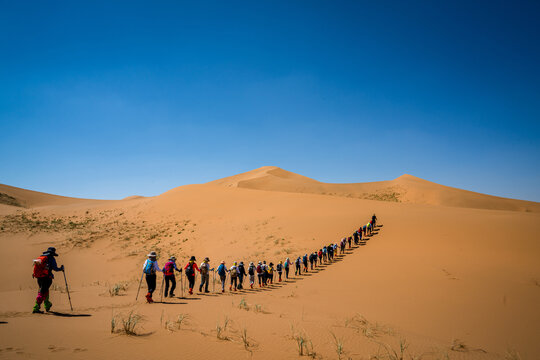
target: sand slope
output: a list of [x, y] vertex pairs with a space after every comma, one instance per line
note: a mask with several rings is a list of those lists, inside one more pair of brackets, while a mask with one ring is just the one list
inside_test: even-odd
[[40, 192], [29, 190], [2, 184], [0, 184], [0, 204], [14, 206], [29, 208], [44, 206], [52, 206], [67, 205], [85, 203], [97, 203], [101, 200], [82, 199], [78, 198], [67, 197]]
[[[344, 343], [345, 358], [364, 359], [386, 355], [385, 345], [398, 349], [400, 338], [410, 343], [405, 359], [422, 354], [422, 359], [504, 359], [506, 351], [518, 350], [524, 359], [540, 358], [537, 336], [540, 330], [540, 269], [538, 265], [540, 220], [538, 213], [378, 201], [341, 196], [322, 196], [315, 192], [261, 191], [234, 185], [267, 177], [267, 169], [260, 169], [248, 179], [241, 175], [207, 184], [178, 187], [156, 197], [116, 201], [82, 202], [43, 206], [30, 209], [6, 205], [7, 212], [0, 216], [0, 241], [7, 255], [2, 262], [7, 271], [0, 273], [0, 358], [29, 358], [86, 359], [107, 358], [130, 359], [146, 357], [290, 359], [298, 358], [297, 343], [292, 336], [302, 333], [311, 341], [317, 358], [338, 358], [332, 333]], [[301, 255], [346, 236], [369, 219], [375, 211], [382, 225], [365, 245], [350, 250], [333, 264], [266, 289], [236, 293], [198, 294], [186, 299], [166, 299], [164, 303], [149, 305], [135, 299], [142, 264], [149, 250], [157, 250], [160, 265], [173, 253], [183, 266], [190, 255], [209, 256], [214, 267], [223, 259], [230, 266], [233, 261], [277, 261]], [[28, 314], [35, 298], [35, 281], [31, 277], [31, 260], [50, 244], [58, 248], [60, 263], [66, 266], [75, 308], [75, 317]], [[111, 316], [119, 321], [132, 311], [143, 316], [138, 338], [110, 333]], [[63, 287], [63, 278], [58, 273], [51, 296], [56, 311], [72, 316]], [[321, 183], [279, 170], [277, 178], [309, 188]], [[217, 339], [216, 323], [223, 326], [226, 319], [230, 320], [223, 339]], [[174, 323], [180, 313], [190, 318], [179, 330]], [[114, 297], [108, 293], [116, 283], [127, 287]], [[250, 345], [247, 351], [240, 336], [246, 329]], [[466, 347], [451, 349], [454, 341]], [[239, 307], [243, 298], [248, 309]]]
[[245, 173], [210, 182], [210, 184], [259, 190], [309, 193], [398, 202], [420, 204], [426, 204], [473, 208], [534, 212], [540, 212], [540, 204], [536, 202], [523, 201], [487, 195], [441, 185], [418, 178], [411, 175], [403, 175], [394, 180], [364, 183], [342, 184], [336, 184], [322, 183], [306, 177], [286, 171], [277, 167], [267, 166]]

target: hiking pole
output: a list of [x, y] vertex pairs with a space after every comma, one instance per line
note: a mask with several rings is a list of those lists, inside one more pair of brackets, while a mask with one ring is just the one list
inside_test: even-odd
[[213, 285], [212, 290], [213, 288], [212, 292], [215, 293], [215, 270], [211, 270], [213, 271]]
[[182, 296], [180, 297], [184, 298], [184, 293], [183, 278], [183, 274], [181, 274], [181, 288]]
[[65, 270], [62, 270], [65, 282], [66, 290], [68, 297], [70, 305], [71, 311], [73, 311], [73, 309], [70, 296], [68, 285], [65, 273]]
[[160, 302], [163, 302], [163, 288], [165, 277], [165, 275], [163, 275], [162, 280], [160, 291], [161, 297]]
[[136, 301], [137, 301], [140, 290], [142, 283], [142, 281], [144, 276], [144, 272], [143, 270], [140, 281], [138, 288], [137, 294], [136, 297]]

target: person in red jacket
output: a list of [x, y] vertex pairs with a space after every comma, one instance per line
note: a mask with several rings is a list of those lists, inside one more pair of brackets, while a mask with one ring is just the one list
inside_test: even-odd
[[48, 313], [53, 304], [49, 300], [49, 289], [54, 278], [52, 271], [60, 272], [64, 270], [64, 266], [58, 267], [54, 257], [58, 256], [54, 247], [49, 247], [41, 256], [34, 260], [34, 266], [33, 277], [36, 278], [39, 288], [35, 304], [33, 308], [33, 313], [43, 313], [40, 308], [43, 302], [45, 309]]
[[[175, 296], [174, 291], [176, 287], [176, 280], [174, 272], [175, 270], [181, 274], [182, 270], [177, 268], [176, 263], [176, 258], [172, 255], [162, 270], [164, 275], [165, 285], [165, 289], [164, 296], [167, 297], [168, 295], [172, 298]], [[170, 294], [169, 291], [169, 283], [171, 283]]]
[[184, 268], [186, 277], [187, 277], [189, 284], [189, 294], [191, 295], [193, 294], [193, 290], [195, 283], [195, 271], [199, 271], [200, 273], [200, 270], [197, 265], [195, 256], [191, 256], [190, 260], [186, 266]]

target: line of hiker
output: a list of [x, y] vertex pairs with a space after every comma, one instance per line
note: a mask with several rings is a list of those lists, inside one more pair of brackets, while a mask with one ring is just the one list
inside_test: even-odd
[[182, 273], [182, 269], [188, 282], [189, 295], [193, 294], [197, 272], [201, 275], [199, 292], [209, 293], [210, 271], [218, 275], [221, 285], [221, 292], [225, 292], [228, 277], [230, 282], [229, 287], [230, 292], [244, 289], [244, 281], [249, 277], [249, 286], [252, 290], [258, 283], [258, 287], [264, 287], [274, 283], [275, 276], [277, 272], [277, 281], [280, 282], [289, 278], [290, 269], [294, 266], [296, 275], [301, 275], [302, 271], [307, 272], [312, 271], [322, 264], [332, 262], [338, 253], [338, 247], [341, 255], [345, 253], [347, 245], [352, 249], [352, 241], [356, 245], [361, 244], [362, 240], [372, 233], [377, 221], [375, 213], [366, 225], [360, 227], [351, 236], [343, 238], [339, 244], [333, 243], [326, 245], [312, 253], [299, 256], [292, 262], [288, 257], [284, 262], [280, 261], [274, 266], [274, 262], [258, 261], [256, 265], [251, 261], [246, 269], [243, 261], [233, 263], [229, 269], [223, 260], [216, 269], [210, 267], [210, 260], [207, 256], [201, 264], [197, 265], [195, 256], [191, 256], [188, 262], [183, 269], [177, 267], [175, 257], [171, 256], [163, 268], [158, 267], [157, 256], [155, 251], [150, 252], [143, 266], [143, 273], [146, 278], [148, 289], [146, 299], [149, 304], [153, 302], [153, 294], [156, 288], [156, 272], [163, 272], [165, 284], [164, 296], [175, 297], [174, 291], [176, 287], [175, 271]]

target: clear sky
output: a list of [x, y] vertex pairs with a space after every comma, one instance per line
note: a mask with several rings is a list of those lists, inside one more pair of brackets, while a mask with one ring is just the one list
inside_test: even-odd
[[387, 180], [407, 173], [446, 185], [495, 195], [540, 201], [540, 2], [508, 1], [102, 1], [0, 1], [0, 183], [69, 196], [115, 199], [131, 195], [155, 195], [180, 185], [205, 182], [270, 164], [326, 182], [357, 182]]

